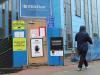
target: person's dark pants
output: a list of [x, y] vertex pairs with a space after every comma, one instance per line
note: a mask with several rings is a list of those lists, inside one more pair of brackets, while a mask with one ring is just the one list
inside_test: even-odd
[[79, 52], [80, 58], [80, 59], [79, 63], [78, 68], [82, 68], [83, 64], [84, 64], [86, 68], [88, 65], [88, 63], [86, 59], [87, 51], [81, 51]]

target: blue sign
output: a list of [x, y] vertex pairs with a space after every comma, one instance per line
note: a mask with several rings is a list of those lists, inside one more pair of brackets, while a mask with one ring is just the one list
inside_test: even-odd
[[49, 28], [53, 28], [54, 26], [54, 17], [53, 16], [49, 16], [47, 20], [49, 21], [47, 21], [48, 27]]
[[50, 15], [50, 0], [20, 0], [20, 17], [46, 17]]

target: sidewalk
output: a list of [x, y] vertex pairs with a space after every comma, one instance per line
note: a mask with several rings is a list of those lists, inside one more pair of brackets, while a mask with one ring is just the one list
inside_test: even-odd
[[[8, 74], [4, 74], [7, 75], [81, 75], [79, 74], [84, 75], [99, 75], [97, 74], [95, 72], [100, 73], [96, 71], [98, 71], [99, 70], [100, 71], [99, 69], [100, 69], [100, 61], [95, 61], [90, 63], [91, 69], [90, 67], [88, 72], [88, 70], [86, 71], [84, 71], [80, 72], [76, 71], [77, 67], [77, 63], [73, 63], [69, 61], [71, 60], [68, 59], [65, 59], [65, 66], [42, 66], [34, 67], [34, 66], [28, 69], [23, 70], [16, 73]], [[92, 74], [93, 71], [94, 73]]]
[[49, 74], [52, 75], [99, 75], [100, 73], [100, 61], [96, 61], [98, 62], [94, 62], [90, 63], [90, 67], [86, 70], [86, 69], [81, 70], [83, 71], [77, 71], [76, 68], [77, 67], [75, 67], [70, 70], [65, 70], [53, 73], [54, 74]]

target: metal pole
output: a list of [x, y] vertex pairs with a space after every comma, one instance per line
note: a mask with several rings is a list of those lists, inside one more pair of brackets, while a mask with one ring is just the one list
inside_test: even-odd
[[65, 20], [65, 28], [64, 26], [65, 30], [64, 28], [66, 34], [65, 37], [66, 38], [65, 41], [65, 50], [67, 50], [67, 14], [66, 16], [67, 12], [67, 2], [68, 1], [64, 0], [64, 8]]
[[5, 5], [5, 37], [8, 37], [9, 35], [9, 22], [8, 24], [9, 20], [9, 5], [8, 0], [6, 0]]
[[0, 27], [2, 27], [2, 1], [0, 1]]
[[54, 1], [50, 0], [50, 16], [53, 16], [53, 2]]
[[17, 12], [16, 7], [16, 0], [12, 0], [12, 21], [16, 20], [16, 10]]

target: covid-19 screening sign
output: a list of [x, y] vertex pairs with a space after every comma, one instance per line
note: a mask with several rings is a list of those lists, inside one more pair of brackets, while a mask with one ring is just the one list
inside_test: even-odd
[[50, 0], [20, 0], [20, 17], [45, 17], [49, 16], [50, 12]]
[[13, 51], [25, 51], [26, 49], [26, 38], [13, 38]]

